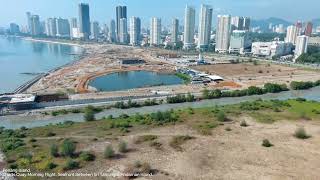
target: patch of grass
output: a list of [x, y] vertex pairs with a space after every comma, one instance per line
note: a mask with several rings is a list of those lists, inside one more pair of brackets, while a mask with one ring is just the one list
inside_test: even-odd
[[272, 145], [268, 139], [264, 139], [262, 142], [262, 146], [266, 147], [270, 147], [274, 145], [273, 144]]
[[312, 136], [308, 135], [303, 127], [301, 127], [297, 129], [296, 130], [294, 134], [295, 137], [299, 139], [307, 139], [311, 137]]
[[137, 137], [137, 138], [134, 143], [136, 144], [140, 144], [145, 142], [152, 141], [158, 138], [157, 136], [153, 135], [144, 135]]
[[180, 136], [174, 136], [171, 140], [169, 144], [169, 145], [177, 151], [183, 151], [183, 148], [180, 146], [182, 145], [187, 141], [193, 139], [194, 139], [194, 137], [186, 135], [187, 136], [182, 136], [182, 135]]
[[261, 123], [270, 124], [274, 123], [275, 121], [275, 120], [269, 112], [268, 114], [255, 112], [250, 114], [252, 115], [251, 116], [256, 120]]

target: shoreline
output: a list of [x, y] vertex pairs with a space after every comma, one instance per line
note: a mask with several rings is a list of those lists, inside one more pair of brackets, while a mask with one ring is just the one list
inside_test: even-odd
[[29, 37], [19, 37], [22, 39], [27, 41], [38, 42], [49, 43], [56, 44], [67, 45], [72, 46], [76, 46], [80, 47], [85, 48], [85, 45], [83, 44], [68, 42], [63, 42], [56, 39], [51, 39], [53, 40], [47, 39], [41, 39]]
[[54, 69], [49, 70], [46, 72], [40, 75], [35, 76], [35, 77], [28, 81], [22, 84], [16, 88], [11, 92], [14, 94], [24, 93], [25, 92], [31, 87], [43, 78], [63, 68], [68, 66], [72, 66], [75, 63], [86, 57], [85, 55], [86, 53], [87, 48], [84, 45], [72, 43], [68, 43], [59, 41], [53, 41], [49, 40], [37, 39], [29, 37], [27, 37], [15, 36], [20, 38], [23, 40], [27, 41], [36, 42], [47, 43], [64, 45], [71, 46], [76, 46], [81, 48], [81, 53], [79, 54], [67, 54], [70, 56], [78, 56], [78, 58], [76, 58], [70, 62], [61, 65], [53, 68]]

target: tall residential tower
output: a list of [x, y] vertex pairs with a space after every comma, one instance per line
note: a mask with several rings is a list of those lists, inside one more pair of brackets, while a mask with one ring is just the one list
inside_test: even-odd
[[220, 53], [224, 53], [228, 51], [229, 49], [230, 40], [231, 32], [231, 16], [229, 15], [218, 15], [218, 19], [216, 33], [216, 46], [215, 51]]
[[185, 11], [184, 29], [184, 49], [188, 49], [192, 47], [194, 45], [194, 41], [195, 25], [195, 8], [190, 6], [186, 6]]
[[150, 45], [159, 45], [161, 44], [161, 40], [160, 36], [161, 32], [161, 19], [157, 18], [153, 17], [155, 18], [151, 18], [150, 35]]
[[198, 39], [198, 48], [201, 50], [207, 50], [209, 47], [210, 36], [211, 32], [212, 20], [212, 16], [213, 10], [211, 6], [205, 5], [202, 4], [199, 16], [199, 29], [198, 34], [199, 32]]
[[89, 6], [88, 4], [80, 3], [79, 6], [79, 28], [80, 36], [85, 39], [89, 39], [90, 34], [90, 21]]

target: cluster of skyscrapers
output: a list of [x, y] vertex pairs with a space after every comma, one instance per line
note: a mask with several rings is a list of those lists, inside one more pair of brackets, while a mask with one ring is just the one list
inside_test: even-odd
[[[290, 54], [295, 46], [295, 56], [297, 57], [307, 50], [308, 37], [312, 34], [312, 22], [306, 22], [303, 28], [303, 22], [298, 22], [294, 25], [288, 26], [286, 30], [283, 25], [271, 26], [280, 32], [287, 32], [286, 37], [284, 41], [275, 40], [271, 42], [256, 42], [252, 43], [249, 32], [254, 28], [250, 28], [251, 21], [249, 17], [234, 16], [228, 15], [218, 15], [215, 31], [213, 29], [213, 8], [209, 5], [202, 4], [199, 13], [199, 19], [196, 26], [196, 9], [192, 6], [186, 5], [184, 15], [184, 24], [180, 24], [178, 18], [173, 18], [170, 25], [170, 33], [165, 33], [161, 19], [157, 17], [150, 18], [150, 26], [146, 30], [141, 28], [141, 18], [133, 16], [128, 19], [127, 6], [117, 6], [115, 10], [115, 20], [111, 20], [109, 25], [100, 26], [97, 21], [91, 21], [89, 4], [81, 3], [78, 6], [78, 18], [65, 19], [53, 17], [49, 18], [45, 21], [41, 21], [39, 15], [34, 15], [27, 11], [27, 33], [33, 36], [45, 35], [51, 37], [56, 37], [87, 40], [106, 40], [113, 43], [128, 44], [135, 46], [146, 45], [156, 46], [163, 45], [182, 46], [185, 50], [194, 49], [201, 51], [213, 50], [220, 53], [252, 54], [258, 56], [280, 56]], [[10, 31], [14, 34], [20, 32], [18, 24], [10, 23]]]

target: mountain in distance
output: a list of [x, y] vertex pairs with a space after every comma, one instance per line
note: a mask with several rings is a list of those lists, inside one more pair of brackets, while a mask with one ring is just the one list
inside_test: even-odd
[[271, 17], [267, 19], [262, 19], [258, 20], [252, 19], [251, 23], [251, 27], [255, 27], [259, 26], [261, 30], [266, 31], [269, 29], [269, 25], [271, 22], [274, 26], [275, 25], [283, 24], [285, 28], [286, 27], [295, 23], [291, 22], [290, 22], [286, 20], [279, 18], [273, 17]]

